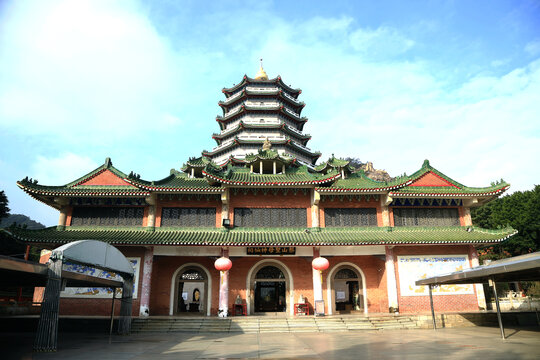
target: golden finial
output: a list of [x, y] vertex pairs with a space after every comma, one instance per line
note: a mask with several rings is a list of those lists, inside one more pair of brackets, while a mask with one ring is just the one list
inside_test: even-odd
[[263, 60], [261, 57], [260, 62], [260, 68], [256, 75], [255, 74], [255, 79], [264, 80], [268, 80], [268, 77], [266, 73], [263, 68]]

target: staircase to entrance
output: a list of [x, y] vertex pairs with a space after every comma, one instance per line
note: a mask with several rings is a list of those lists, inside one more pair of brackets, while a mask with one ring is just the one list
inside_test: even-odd
[[339, 332], [365, 330], [402, 329], [419, 328], [416, 317], [404, 315], [394, 316], [338, 316], [316, 317], [310, 316], [290, 318], [286, 317], [258, 317], [254, 316], [246, 317], [219, 318], [215, 317], [163, 317], [137, 318], [132, 321], [132, 333], [151, 332], [179, 332], [202, 333], [218, 332], [231, 333], [237, 332], [246, 333], [299, 332]]

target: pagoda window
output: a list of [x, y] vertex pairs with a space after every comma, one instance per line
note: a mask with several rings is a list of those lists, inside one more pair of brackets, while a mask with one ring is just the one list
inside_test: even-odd
[[142, 226], [144, 211], [144, 207], [74, 207], [71, 222], [71, 226]]
[[325, 220], [325, 227], [348, 227], [371, 226], [377, 226], [377, 216], [375, 208], [324, 208]]
[[307, 212], [306, 208], [234, 208], [234, 225], [237, 227], [307, 227]]
[[190, 208], [172, 207], [162, 208], [161, 225], [163, 227], [215, 227], [216, 221], [216, 208]]
[[457, 208], [393, 208], [394, 220], [394, 226], [423, 226], [427, 227], [446, 226], [460, 226], [460, 222], [458, 210]]

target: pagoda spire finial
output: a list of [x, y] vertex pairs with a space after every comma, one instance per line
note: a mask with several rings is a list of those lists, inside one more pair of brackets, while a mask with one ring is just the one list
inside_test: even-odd
[[255, 74], [255, 79], [262, 80], [268, 80], [268, 77], [266, 73], [263, 68], [263, 60], [261, 57], [260, 62], [260, 68], [256, 75]]

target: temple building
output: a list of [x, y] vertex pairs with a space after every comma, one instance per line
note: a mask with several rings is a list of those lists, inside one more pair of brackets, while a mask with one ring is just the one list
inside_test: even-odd
[[[66, 243], [83, 239], [100, 240], [115, 246], [131, 261], [135, 270], [134, 315], [178, 315], [194, 313], [210, 316], [227, 316], [236, 304], [249, 315], [268, 312], [283, 312], [291, 316], [299, 311], [319, 314], [421, 312], [430, 310], [428, 289], [414, 285], [417, 279], [479, 265], [476, 247], [501, 242], [516, 233], [513, 229], [488, 230], [476, 227], [471, 222], [470, 209], [495, 199], [510, 187], [502, 181], [483, 188], [467, 187], [437, 170], [426, 160], [410, 175], [404, 175], [384, 181], [374, 180], [345, 160], [333, 157], [316, 164], [321, 154], [306, 147], [311, 137], [303, 132], [307, 119], [300, 115], [305, 104], [298, 99], [302, 91], [286, 86], [280, 76], [270, 80], [261, 66], [255, 78], [244, 76], [240, 84], [222, 90], [226, 99], [218, 104], [224, 113], [216, 118], [221, 131], [212, 135], [217, 143], [216, 147], [186, 161], [182, 167], [160, 180], [144, 180], [135, 172], [126, 173], [115, 167], [109, 158], [99, 167], [63, 186], [46, 186], [27, 178], [16, 183], [26, 194], [60, 211], [58, 226], [40, 230], [13, 229], [14, 236], [32, 246], [51, 249]], [[109, 314], [111, 293], [105, 288], [69, 288], [62, 292], [60, 314]], [[473, 285], [448, 285], [434, 289], [434, 303], [439, 311], [473, 311], [486, 308], [482, 287]], [[326, 259], [328, 267], [322, 270], [312, 265], [320, 258]], [[75, 264], [68, 265], [75, 271], [88, 271]], [[232, 267], [217, 267], [221, 258]]]

